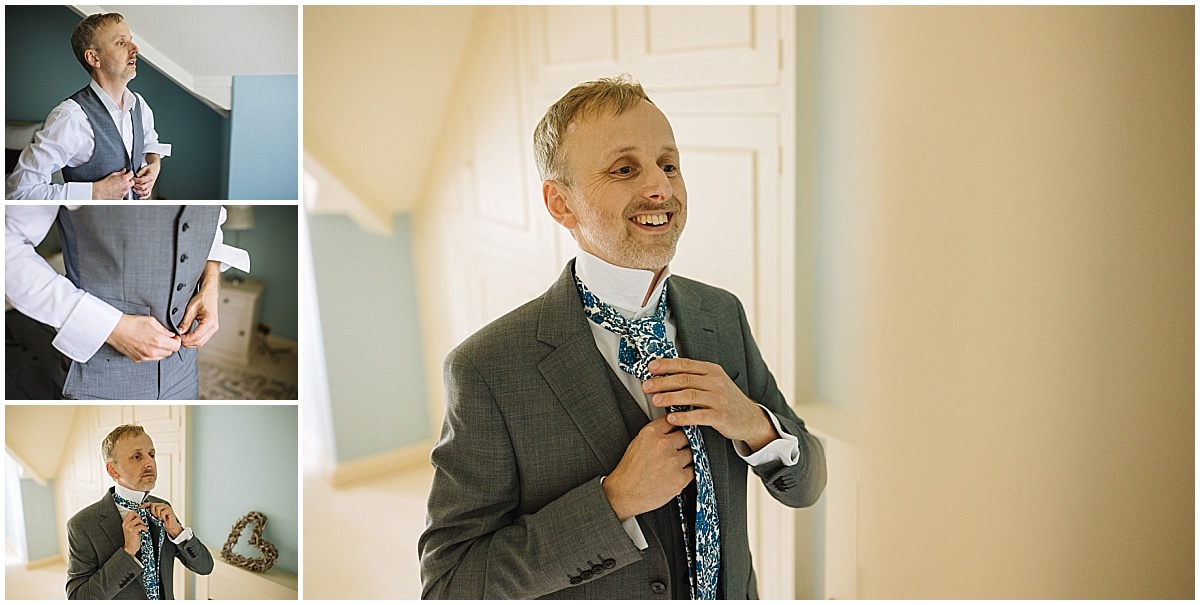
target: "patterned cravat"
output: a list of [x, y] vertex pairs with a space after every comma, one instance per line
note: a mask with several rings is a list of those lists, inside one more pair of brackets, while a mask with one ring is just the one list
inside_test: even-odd
[[[697, 488], [695, 527], [696, 553], [694, 559], [691, 552], [688, 525], [684, 516], [682, 494], [676, 497], [684, 538], [684, 547], [689, 563], [689, 578], [692, 599], [716, 600], [720, 565], [720, 548], [719, 523], [711, 472], [701, 432], [695, 425], [683, 427], [692, 451]], [[576, 276], [576, 282], [586, 315], [594, 323], [619, 336], [618, 363], [620, 369], [644, 381], [654, 376], [648, 371], [648, 364], [655, 359], [678, 356], [675, 345], [667, 338], [665, 320], [667, 305], [667, 290], [665, 284], [655, 314], [639, 319], [628, 320], [612, 307], [600, 300]], [[671, 412], [685, 411], [680, 407], [672, 406]]]
[[[122, 497], [114, 491], [113, 496], [115, 501], [119, 506], [137, 512], [148, 529], [141, 533], [141, 543], [138, 557], [143, 569], [142, 574], [143, 586], [148, 600], [160, 600], [158, 569], [155, 553], [162, 551], [165, 530], [158, 519], [152, 516], [147, 509], [141, 508], [139, 504]], [[157, 545], [156, 549], [149, 529], [152, 523], [159, 526]]]

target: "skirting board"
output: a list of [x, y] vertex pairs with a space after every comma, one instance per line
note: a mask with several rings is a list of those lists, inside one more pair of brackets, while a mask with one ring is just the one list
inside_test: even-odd
[[56, 564], [63, 563], [63, 558], [58, 554], [27, 562], [25, 566], [27, 570], [31, 570]]
[[429, 465], [430, 452], [435, 442], [431, 439], [410, 446], [342, 463], [337, 464], [331, 475], [330, 480], [335, 487], [341, 487], [386, 473], [401, 471]]

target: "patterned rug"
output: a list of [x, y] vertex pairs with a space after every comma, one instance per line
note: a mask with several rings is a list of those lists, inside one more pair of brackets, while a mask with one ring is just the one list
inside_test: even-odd
[[210, 363], [201, 362], [199, 366], [200, 396], [202, 400], [298, 400], [298, 386], [244, 370], [230, 368]]

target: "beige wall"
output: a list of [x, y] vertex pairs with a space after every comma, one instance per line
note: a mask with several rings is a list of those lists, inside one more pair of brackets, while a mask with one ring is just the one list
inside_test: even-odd
[[858, 485], [856, 587], [860, 598], [1192, 598], [1194, 591], [1194, 16], [1193, 7], [882, 8], [824, 8], [817, 13], [815, 203], [797, 218], [814, 220], [816, 262], [812, 296], [815, 324], [814, 417], [825, 419], [860, 451], [867, 465]]

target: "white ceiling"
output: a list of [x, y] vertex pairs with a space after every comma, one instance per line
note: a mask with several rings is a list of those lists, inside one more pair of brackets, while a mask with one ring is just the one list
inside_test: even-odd
[[306, 6], [304, 10], [304, 73], [303, 126], [305, 150], [376, 215], [384, 217], [410, 210], [416, 205], [455, 85], [470, 41], [477, 8], [468, 6]]
[[72, 5], [73, 9], [82, 14], [105, 12], [121, 13], [129, 25], [143, 57], [170, 78], [211, 104], [227, 111], [230, 107], [232, 75], [298, 74], [298, 11], [295, 5], [271, 6], [206, 6]]

